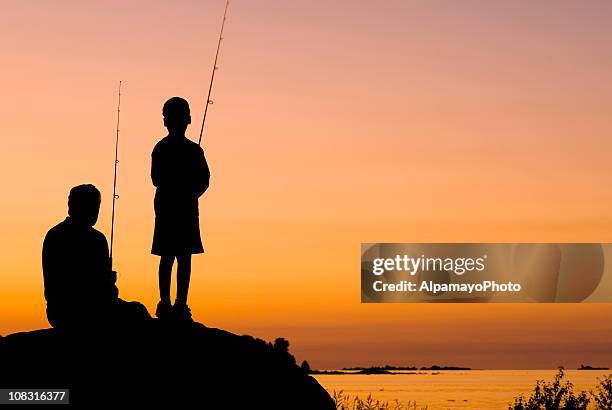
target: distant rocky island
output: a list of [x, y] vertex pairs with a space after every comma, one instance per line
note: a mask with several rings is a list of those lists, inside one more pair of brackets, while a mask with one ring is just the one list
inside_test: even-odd
[[587, 365], [586, 366], [582, 364], [581, 364], [580, 368], [576, 369], [579, 370], [609, 370], [609, 368], [607, 367], [594, 367]]
[[[334, 375], [341, 374], [362, 374], [366, 375], [385, 374], [413, 374], [417, 371], [430, 371], [465, 370], [473, 370], [468, 367], [442, 366], [434, 365], [429, 367], [403, 366], [392, 366], [388, 365], [384, 366], [358, 367], [346, 367], [339, 370], [313, 370], [308, 367], [306, 369], [304, 364], [302, 364], [302, 368], [310, 374], [318, 375], [325, 374], [330, 374]], [[407, 371], [411, 373], [404, 373]]]
[[409, 367], [401, 366], [393, 366], [387, 365], [382, 367], [376, 366], [367, 367], [367, 368], [361, 367], [343, 368], [342, 370], [350, 371], [375, 370], [382, 370], [393, 371], [412, 370], [433, 371], [444, 370], [472, 370], [471, 368], [467, 367], [443, 366], [433, 365], [429, 367], [422, 367], [418, 368], [414, 366]]

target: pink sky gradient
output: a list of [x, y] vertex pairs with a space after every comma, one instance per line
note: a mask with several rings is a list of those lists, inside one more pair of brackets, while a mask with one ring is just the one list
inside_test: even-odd
[[[361, 242], [528, 241], [612, 242], [612, 115], [612, 24], [612, 2], [502, 1], [237, 1], [232, 1], [203, 145], [211, 168], [211, 188], [200, 203], [205, 255], [195, 258], [190, 300], [196, 321], [265, 338], [287, 336], [297, 357], [321, 368], [376, 364], [443, 364], [493, 368], [538, 368], [581, 364], [612, 365], [612, 310], [609, 305], [360, 305], [359, 300], [359, 251]], [[153, 189], [149, 176], [151, 149], [164, 134], [160, 108], [166, 99], [177, 94], [191, 101], [194, 124], [187, 133], [197, 139], [224, 2], [220, 1], [4, 2], [0, 18], [2, 135], [0, 239], [0, 334], [46, 326], [39, 253], [45, 231], [65, 217], [68, 188], [79, 183], [95, 183], [104, 193], [99, 229], [109, 234], [117, 82], [124, 81], [115, 253], [122, 298], [142, 300], [152, 311], [157, 300], [156, 257], [149, 254], [153, 227]]]

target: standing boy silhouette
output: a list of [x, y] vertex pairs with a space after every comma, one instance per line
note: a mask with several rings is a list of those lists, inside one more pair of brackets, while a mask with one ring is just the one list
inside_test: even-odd
[[[191, 255], [204, 252], [200, 235], [199, 224], [198, 199], [209, 187], [210, 172], [202, 148], [197, 144], [186, 138], [185, 132], [191, 121], [189, 105], [187, 101], [178, 97], [172, 97], [163, 106], [164, 124], [168, 130], [168, 135], [157, 143], [152, 153], [151, 179], [156, 189], [154, 202], [155, 214], [155, 227], [151, 253], [160, 256], [159, 273], [160, 300], [156, 310], [156, 316], [161, 319], [174, 318], [180, 320], [191, 320], [191, 313], [187, 301], [191, 270]], [[177, 290], [175, 304], [171, 306], [170, 291], [172, 268], [175, 258], [177, 262]]]

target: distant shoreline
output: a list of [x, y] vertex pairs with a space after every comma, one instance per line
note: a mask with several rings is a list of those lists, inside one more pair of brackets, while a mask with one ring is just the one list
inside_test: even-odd
[[[356, 367], [346, 367], [339, 370], [319, 370], [309, 369], [307, 373], [314, 375], [366, 375], [389, 374], [395, 375], [408, 374], [428, 374], [424, 372], [457, 371], [488, 370], [518, 370], [516, 369], [473, 369], [468, 367], [442, 366], [434, 365], [429, 367], [403, 366], [386, 366]], [[570, 370], [586, 371], [591, 370], [597, 371], [610, 370], [608, 367], [597, 367], [586, 365], [582, 365], [576, 369], [566, 369]], [[556, 369], [526, 369], [529, 370], [558, 370]]]
[[607, 367], [594, 367], [587, 365], [582, 365], [576, 370], [611, 370]]
[[[375, 366], [369, 367], [357, 367], [343, 368], [340, 370], [309, 370], [310, 374], [362, 374], [366, 375], [379, 374], [418, 374], [425, 371], [446, 371], [469, 370], [473, 369], [466, 367], [444, 366], [433, 365], [429, 367], [422, 367], [418, 368], [413, 366], [407, 367], [386, 366], [382, 367]], [[401, 372], [403, 371], [410, 371], [408, 372]]]

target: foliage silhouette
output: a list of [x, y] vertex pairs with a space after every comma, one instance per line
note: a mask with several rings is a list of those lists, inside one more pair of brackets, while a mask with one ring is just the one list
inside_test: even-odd
[[514, 403], [507, 408], [510, 410], [585, 410], [593, 398], [596, 410], [610, 410], [612, 407], [612, 374], [605, 377], [596, 387], [594, 392], [587, 392], [585, 391], [575, 392], [572, 383], [568, 381], [563, 382], [564, 374], [563, 368], [561, 367], [555, 377], [553, 382], [549, 383], [543, 380], [538, 380], [532, 394], [527, 398], [522, 394], [515, 398]]
[[332, 398], [337, 410], [427, 410], [427, 406], [419, 406], [414, 402], [403, 403], [396, 399], [393, 403], [379, 401], [373, 398], [370, 393], [365, 399], [361, 399], [358, 395], [352, 398], [341, 390], [339, 391], [333, 391]]

